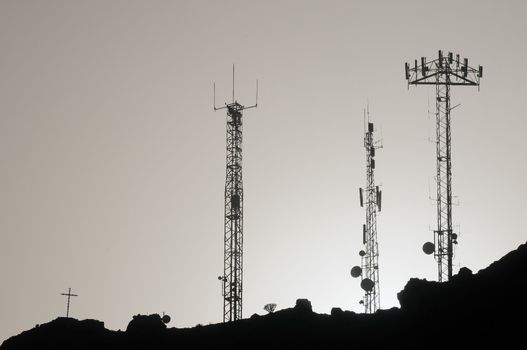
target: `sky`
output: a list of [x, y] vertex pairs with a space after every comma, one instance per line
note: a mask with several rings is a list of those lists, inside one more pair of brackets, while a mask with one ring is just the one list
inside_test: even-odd
[[365, 185], [365, 151], [363, 147], [363, 111], [369, 102], [370, 115], [385, 146], [376, 155], [376, 181], [383, 189], [383, 207], [378, 219], [380, 298], [382, 308], [398, 307], [397, 294], [411, 277], [437, 280], [437, 263], [421, 251], [422, 243], [433, 239], [436, 203], [430, 199], [435, 190], [434, 87], [407, 87], [403, 64], [423, 56], [435, 57], [439, 49], [469, 58], [469, 65], [485, 67], [480, 87], [452, 87], [452, 105], [462, 104], [452, 112], [453, 218], [459, 236], [454, 263], [478, 271], [526, 241], [524, 227], [527, 132], [525, 106], [527, 71], [519, 68], [527, 61], [527, 3], [523, 1], [324, 1], [57, 1], [1, 0], [0, 13], [0, 341], [65, 314], [66, 298], [60, 295], [72, 287], [71, 317], [100, 319], [111, 329], [125, 329], [134, 314], [168, 313], [173, 319], [169, 326], [182, 327], [221, 322], [223, 305], [219, 277], [223, 272], [223, 196], [225, 177], [225, 111], [213, 112], [213, 81], [218, 105], [231, 99], [232, 63], [236, 65], [236, 100], [248, 106], [255, 101], [255, 80], [259, 79], [259, 106], [244, 113], [244, 286], [243, 317], [265, 313], [262, 306], [273, 301], [279, 309], [292, 307], [297, 298], [309, 298], [316, 312], [329, 313], [333, 306], [362, 313], [360, 280], [350, 278], [350, 267], [359, 264], [365, 211], [359, 206], [358, 188]]

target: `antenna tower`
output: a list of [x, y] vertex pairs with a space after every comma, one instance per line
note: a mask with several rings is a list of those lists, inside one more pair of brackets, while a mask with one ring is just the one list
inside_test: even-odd
[[361, 259], [361, 266], [356, 266], [352, 268], [351, 273], [352, 277], [357, 277], [361, 276], [361, 287], [365, 292], [364, 298], [361, 301], [365, 308], [365, 313], [373, 313], [380, 308], [380, 297], [378, 258], [379, 256], [377, 238], [377, 215], [381, 210], [382, 191], [375, 185], [374, 174], [376, 149], [382, 148], [380, 141], [373, 141], [374, 125], [369, 119], [369, 109], [368, 107], [367, 118], [367, 123], [365, 128], [364, 145], [366, 152], [366, 188], [359, 188], [360, 203], [361, 207], [366, 207], [366, 222], [363, 226], [362, 232], [364, 249], [359, 252]]
[[451, 107], [450, 92], [451, 86], [475, 86], [479, 87], [483, 72], [482, 65], [477, 69], [470, 67], [466, 57], [461, 63], [459, 53], [455, 57], [450, 51], [446, 57], [441, 50], [438, 50], [438, 58], [427, 61], [426, 57], [421, 58], [420, 65], [416, 59], [413, 66], [405, 62], [405, 75], [408, 85], [435, 85], [436, 89], [436, 159], [437, 169], [436, 176], [437, 190], [436, 194], [437, 212], [437, 228], [434, 232], [434, 242], [428, 242], [423, 245], [423, 251], [427, 254], [433, 253], [438, 264], [438, 282], [448, 281], [452, 276], [452, 262], [454, 254], [454, 246], [457, 242], [458, 235], [452, 231], [452, 174], [451, 151], [451, 110], [457, 106]]
[[216, 107], [215, 100], [215, 83], [214, 87], [214, 110], [227, 109], [226, 158], [226, 171], [225, 196], [224, 237], [224, 275], [217, 278], [223, 283], [222, 293], [223, 299], [223, 322], [238, 320], [242, 318], [243, 272], [243, 193], [242, 170], [242, 114], [244, 110], [257, 107], [258, 99], [258, 81], [256, 85], [256, 104], [247, 107], [242, 105], [235, 100], [234, 89], [234, 64], [233, 67], [233, 79], [232, 102], [222, 107]]

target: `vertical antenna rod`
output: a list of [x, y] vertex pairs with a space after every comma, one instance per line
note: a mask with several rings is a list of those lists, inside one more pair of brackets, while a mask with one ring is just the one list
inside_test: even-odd
[[70, 297], [75, 297], [79, 295], [73, 294], [71, 293], [71, 289], [70, 287], [68, 293], [61, 293], [61, 295], [66, 296], [67, 296], [67, 309], [66, 318], [69, 318], [70, 299]]
[[365, 313], [375, 313], [380, 307], [380, 297], [379, 274], [378, 258], [379, 256], [377, 238], [377, 216], [381, 209], [382, 193], [375, 184], [374, 174], [376, 149], [383, 148], [379, 141], [374, 141], [374, 124], [370, 122], [368, 105], [368, 112], [365, 111], [365, 123], [367, 113], [367, 122], [365, 127], [364, 146], [366, 150], [366, 188], [359, 188], [360, 203], [361, 207], [366, 207], [366, 222], [362, 228], [362, 238], [364, 249], [359, 252], [361, 259], [361, 266], [356, 266], [351, 269], [351, 277], [361, 277], [361, 287], [365, 293], [361, 302], [365, 308]]
[[226, 161], [226, 179], [224, 197], [225, 201], [224, 210], [224, 275], [217, 278], [222, 281], [223, 311], [223, 322], [237, 321], [242, 318], [243, 274], [243, 193], [242, 170], [242, 114], [245, 109], [256, 108], [257, 104], [246, 107], [236, 101], [234, 95], [234, 64], [233, 67], [233, 102], [217, 109], [214, 101], [214, 110], [227, 109]]
[[437, 213], [437, 228], [434, 232], [434, 242], [426, 242], [423, 246], [423, 251], [427, 254], [433, 254], [438, 264], [438, 282], [448, 281], [453, 276], [453, 266], [454, 246], [457, 242], [458, 235], [452, 231], [452, 173], [451, 150], [451, 110], [456, 107], [451, 107], [450, 94], [451, 86], [479, 86], [483, 71], [482, 65], [477, 69], [469, 67], [467, 57], [461, 62], [458, 54], [454, 57], [450, 51], [446, 57], [440, 49], [437, 58], [428, 61], [425, 57], [421, 57], [421, 66], [416, 59], [412, 67], [405, 62], [405, 75], [408, 85], [436, 85], [436, 179], [437, 189], [436, 193]]

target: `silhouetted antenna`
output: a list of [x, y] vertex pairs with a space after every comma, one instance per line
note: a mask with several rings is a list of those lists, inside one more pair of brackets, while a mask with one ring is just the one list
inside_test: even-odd
[[434, 242], [428, 242], [423, 245], [423, 251], [427, 254], [434, 254], [438, 264], [438, 278], [440, 282], [449, 280], [452, 276], [452, 262], [454, 254], [454, 246], [457, 242], [457, 237], [452, 228], [452, 175], [451, 152], [451, 126], [450, 111], [460, 105], [451, 107], [450, 96], [451, 86], [476, 86], [480, 86], [483, 70], [482, 65], [477, 69], [470, 67], [466, 57], [461, 64], [459, 53], [454, 61], [454, 55], [450, 51], [446, 57], [440, 49], [437, 59], [427, 61], [425, 57], [421, 57], [421, 65], [418, 67], [416, 59], [414, 68], [410, 68], [409, 64], [405, 62], [405, 75], [408, 85], [435, 85], [436, 89], [436, 162], [437, 168], [436, 172], [437, 194], [436, 200], [437, 206], [437, 228], [434, 232]]
[[[223, 312], [223, 322], [234, 321], [242, 318], [243, 243], [243, 193], [242, 170], [242, 116], [244, 109], [257, 108], [257, 99], [255, 105], [245, 107], [237, 102], [234, 95], [234, 77], [235, 69], [233, 64], [233, 76], [232, 103], [227, 104], [223, 107], [217, 108], [215, 104], [215, 82], [214, 86], [214, 110], [227, 109], [226, 166], [226, 180], [224, 196], [225, 201], [224, 212], [224, 275], [217, 278], [222, 282]], [[258, 97], [258, 82], [257, 84], [256, 100]]]
[[272, 313], [274, 312], [277, 305], [278, 304], [273, 303], [269, 303], [264, 306], [264, 310], [268, 312], [268, 313]]
[[258, 82], [258, 78], [256, 81], [256, 94], [255, 107], [257, 107], [258, 103], [258, 87], [259, 89]]
[[363, 298], [360, 303], [364, 305], [366, 313], [373, 313], [380, 308], [380, 297], [378, 258], [379, 256], [377, 238], [377, 216], [381, 209], [382, 191], [375, 184], [374, 176], [376, 149], [382, 148], [381, 141], [374, 141], [373, 135], [374, 131], [374, 124], [369, 121], [369, 104], [366, 112], [365, 110], [365, 128], [364, 146], [366, 150], [366, 188], [359, 188], [359, 197], [361, 207], [366, 206], [366, 222], [362, 228], [362, 240], [365, 250], [360, 250], [359, 255], [361, 258], [361, 266], [354, 266], [350, 272], [351, 276], [355, 278], [361, 276], [361, 287], [365, 293]]
[[67, 309], [66, 318], [69, 318], [70, 300], [71, 297], [75, 297], [79, 295], [73, 294], [71, 293], [71, 289], [70, 287], [68, 293], [60, 293], [62, 294], [60, 295], [67, 296]]

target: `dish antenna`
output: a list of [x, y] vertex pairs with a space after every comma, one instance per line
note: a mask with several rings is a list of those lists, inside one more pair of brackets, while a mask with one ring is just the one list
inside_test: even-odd
[[161, 319], [164, 324], [168, 324], [171, 320], [171, 317], [163, 312], [163, 315]]
[[373, 289], [375, 284], [371, 279], [367, 278], [366, 278], [361, 281], [361, 288], [367, 292], [371, 292]]
[[350, 273], [353, 278], [357, 278], [357, 277], [361, 276], [362, 272], [362, 271], [361, 267], [357, 266], [355, 266], [351, 269]]
[[269, 303], [264, 306], [264, 310], [268, 312], [269, 313], [273, 313], [277, 305], [278, 304], [273, 303]]
[[428, 255], [429, 255], [433, 254], [435, 250], [435, 246], [434, 243], [430, 242], [426, 242], [423, 246], [422, 248], [424, 253]]

